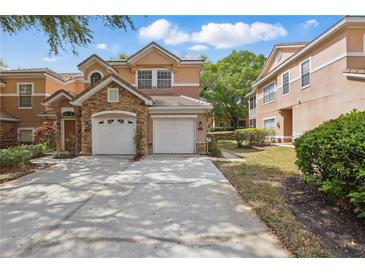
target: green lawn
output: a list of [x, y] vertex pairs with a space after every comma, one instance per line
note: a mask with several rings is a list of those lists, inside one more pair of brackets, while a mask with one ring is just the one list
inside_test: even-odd
[[287, 207], [285, 200], [283, 183], [289, 176], [300, 176], [299, 172], [295, 164], [295, 149], [288, 147], [278, 147], [274, 146], [245, 148], [235, 148], [235, 141], [219, 141], [219, 146], [236, 155], [247, 160], [246, 162], [216, 162], [218, 167], [235, 187], [244, 199], [253, 209], [260, 218], [268, 225], [281, 241], [294, 256], [301, 257], [331, 257], [330, 252], [325, 249], [318, 238], [310, 232], [299, 222], [295, 218]]

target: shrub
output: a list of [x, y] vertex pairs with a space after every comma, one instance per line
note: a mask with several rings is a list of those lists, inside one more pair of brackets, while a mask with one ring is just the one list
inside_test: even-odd
[[243, 129], [238, 129], [234, 131], [234, 136], [237, 142], [237, 146], [241, 148], [243, 141], [245, 141], [250, 145], [263, 145], [266, 143], [271, 142], [271, 141], [270, 137], [274, 135], [276, 133], [272, 130], [270, 130], [259, 128], [247, 128]]
[[47, 145], [43, 144], [39, 144], [37, 145], [24, 145], [6, 149], [1, 149], [0, 152], [0, 166], [13, 166], [19, 164], [24, 164], [28, 163], [30, 159], [43, 155], [46, 151], [47, 153], [48, 149]]
[[210, 137], [211, 139], [208, 145], [208, 149], [209, 153], [210, 153], [216, 157], [220, 158], [222, 157], [222, 153], [220, 148], [218, 146], [217, 140], [214, 135]]
[[355, 213], [359, 213], [358, 217], [365, 217], [365, 112], [357, 112], [356, 110], [350, 113], [342, 115], [336, 119], [331, 120], [324, 123], [312, 130], [308, 131], [299, 138], [294, 141], [297, 157], [296, 163], [303, 174], [305, 181], [315, 184], [319, 190], [341, 201], [348, 201], [354, 208]]
[[56, 134], [56, 130], [52, 122], [43, 122], [41, 126], [37, 127], [35, 133], [36, 137], [38, 137], [40, 142], [49, 145], [47, 146], [54, 149], [56, 144], [55, 143]]

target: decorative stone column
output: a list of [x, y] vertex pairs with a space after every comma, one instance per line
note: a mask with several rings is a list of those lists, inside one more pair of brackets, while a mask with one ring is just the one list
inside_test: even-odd
[[92, 153], [91, 134], [92, 134], [91, 130], [92, 130], [90, 110], [88, 105], [87, 107], [83, 105], [83, 109], [81, 111], [81, 119], [80, 117], [81, 125], [81, 153], [85, 155], [89, 155]]
[[81, 137], [81, 108], [75, 106], [75, 115], [76, 139], [76, 151], [80, 152], [81, 150], [81, 146], [82, 142]]
[[61, 128], [61, 116], [60, 111], [57, 111], [56, 113], [56, 117], [57, 116], [55, 125], [56, 127], [56, 151], [58, 151], [58, 152], [62, 150], [62, 146], [61, 144], [62, 140], [61, 133], [62, 135]]

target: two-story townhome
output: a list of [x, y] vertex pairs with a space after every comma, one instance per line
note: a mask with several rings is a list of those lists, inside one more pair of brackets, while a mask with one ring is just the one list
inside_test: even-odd
[[[56, 125], [56, 142], [58, 150], [76, 150], [86, 154], [122, 154], [173, 153], [206, 153], [207, 114], [213, 106], [199, 99], [199, 88], [200, 72], [203, 60], [186, 60], [178, 57], [155, 43], [151, 43], [127, 59], [120, 61], [107, 61], [94, 54], [83, 61], [77, 66], [81, 74], [59, 74], [48, 70], [42, 73], [48, 78], [48, 74], [61, 81], [63, 85], [49, 87], [37, 82], [37, 78], [29, 76], [25, 79], [19, 77], [25, 70], [0, 72], [2, 106], [1, 122], [8, 118], [7, 122], [16, 124], [17, 131], [32, 130], [39, 125], [40, 119], [30, 119], [30, 114], [34, 117], [53, 118]], [[32, 101], [32, 110], [23, 108], [24, 101]], [[20, 137], [20, 141], [29, 141], [31, 137]], [[22, 94], [27, 94], [30, 98], [24, 99]], [[22, 86], [22, 82], [29, 84], [29, 86]]]
[[327, 120], [337, 117], [354, 109], [365, 111], [365, 17], [346, 16], [312, 41], [306, 42], [279, 44], [275, 45], [268, 58], [258, 78], [253, 85], [253, 91], [248, 95], [250, 127], [265, 128], [275, 130], [275, 137], [278, 142], [289, 141]]
[[0, 71], [0, 104], [1, 108], [0, 113], [0, 147], [6, 147], [19, 143], [29, 144], [35, 141], [35, 128], [39, 126], [43, 121], [55, 121], [56, 117], [55, 113], [50, 109], [41, 104], [49, 96], [61, 88], [64, 88], [76, 92], [80, 92], [84, 87], [84, 79], [82, 74], [78, 73], [58, 73], [46, 68], [34, 68], [30, 69], [22, 69], [6, 70]]

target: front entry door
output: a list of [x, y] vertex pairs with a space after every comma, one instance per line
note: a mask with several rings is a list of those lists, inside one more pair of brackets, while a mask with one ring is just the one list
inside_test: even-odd
[[70, 151], [75, 150], [76, 140], [76, 135], [75, 120], [64, 120], [64, 150], [66, 151]]

